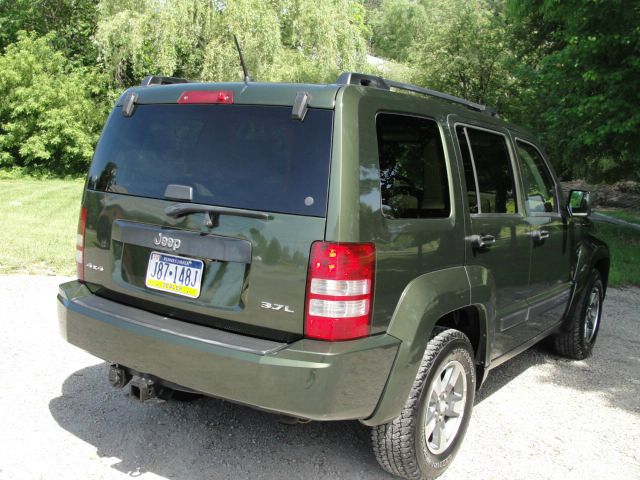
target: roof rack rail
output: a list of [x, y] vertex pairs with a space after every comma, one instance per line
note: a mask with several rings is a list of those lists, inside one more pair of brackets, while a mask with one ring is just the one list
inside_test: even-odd
[[455, 103], [460, 104], [472, 109], [495, 117], [499, 117], [497, 111], [491, 107], [441, 92], [406, 83], [398, 82], [393, 80], [385, 79], [379, 76], [365, 74], [354, 72], [345, 72], [340, 75], [335, 84], [346, 85], [356, 85], [379, 88], [386, 90], [390, 90], [391, 88], [408, 91], [442, 99]]
[[190, 83], [190, 81], [186, 79], [174, 77], [157, 76], [153, 75], [150, 75], [143, 78], [141, 82], [141, 86], [160, 85], [164, 85], [186, 83]]

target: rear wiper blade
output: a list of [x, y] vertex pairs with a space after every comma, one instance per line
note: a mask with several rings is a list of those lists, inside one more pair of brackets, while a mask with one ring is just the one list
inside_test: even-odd
[[179, 203], [168, 206], [165, 210], [166, 215], [173, 218], [177, 218], [194, 213], [206, 213], [205, 220], [205, 225], [210, 228], [218, 225], [219, 215], [225, 215], [234, 216], [264, 220], [270, 220], [272, 217], [267, 213], [250, 210], [200, 204], [186, 203]]

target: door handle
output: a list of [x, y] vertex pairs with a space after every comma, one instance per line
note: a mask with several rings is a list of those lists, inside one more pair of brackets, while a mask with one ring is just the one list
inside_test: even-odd
[[472, 246], [479, 249], [486, 248], [496, 243], [496, 239], [493, 235], [487, 234], [475, 234], [468, 237], [469, 241], [471, 242]]
[[550, 237], [550, 235], [549, 231], [545, 230], [534, 230], [530, 232], [530, 236], [532, 237], [534, 241], [540, 242]]

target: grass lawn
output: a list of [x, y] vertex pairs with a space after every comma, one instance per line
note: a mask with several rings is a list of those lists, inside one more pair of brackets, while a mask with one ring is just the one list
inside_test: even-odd
[[[606, 242], [609, 246], [611, 254], [611, 268], [609, 282], [610, 286], [640, 285], [640, 232], [631, 228], [598, 221], [599, 222], [595, 222], [596, 228], [596, 236]], [[611, 213], [607, 211], [607, 216]]]
[[599, 212], [605, 215], [613, 217], [633, 223], [640, 224], [640, 210], [603, 210]]
[[84, 180], [76, 180], [20, 178], [10, 179], [0, 178], [0, 222], [3, 234], [3, 246], [0, 250], [0, 273], [51, 274], [75, 275], [75, 241], [80, 204]]

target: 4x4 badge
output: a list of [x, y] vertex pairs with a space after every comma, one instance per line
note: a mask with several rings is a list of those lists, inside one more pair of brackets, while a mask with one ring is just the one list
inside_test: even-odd
[[287, 305], [277, 304], [264, 301], [261, 301], [261, 308], [274, 310], [279, 311], [283, 311], [287, 313], [294, 313], [294, 311], [290, 309], [291, 308]]

